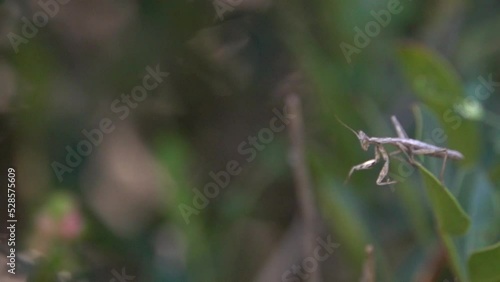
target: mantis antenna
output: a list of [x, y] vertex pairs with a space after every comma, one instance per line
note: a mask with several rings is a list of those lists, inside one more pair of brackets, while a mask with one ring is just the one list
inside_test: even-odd
[[336, 118], [340, 124], [341, 124], [352, 132], [359, 138], [360, 138], [358, 133], [353, 129], [340, 120], [340, 118], [339, 117], [335, 115]]

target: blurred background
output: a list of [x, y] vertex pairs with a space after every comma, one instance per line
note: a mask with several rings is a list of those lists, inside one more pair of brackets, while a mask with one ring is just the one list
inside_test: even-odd
[[[0, 78], [1, 248], [0, 281], [367, 281], [500, 281], [500, 157], [500, 2], [491, 0], [473, 1], [218, 0], [122, 1], [73, 0], [5, 1], [0, 1]], [[396, 115], [410, 137], [463, 153], [463, 161], [448, 160], [444, 176], [445, 189], [432, 175], [438, 177], [443, 159], [417, 158], [431, 173], [392, 157], [389, 178], [399, 183], [379, 187], [375, 182], [383, 164], [353, 174], [349, 182], [343, 183], [351, 167], [373, 158], [373, 147], [364, 152], [356, 136], [335, 119], [371, 136], [396, 137], [389, 117]], [[7, 168], [15, 168], [16, 274], [10, 274], [7, 220]]]

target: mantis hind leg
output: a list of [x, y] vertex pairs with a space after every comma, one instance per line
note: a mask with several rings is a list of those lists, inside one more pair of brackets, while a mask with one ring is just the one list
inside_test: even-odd
[[440, 180], [443, 185], [444, 185], [444, 174], [446, 163], [448, 156], [448, 151], [446, 150], [444, 150], [444, 157], [441, 170], [440, 175]]
[[[448, 156], [448, 151], [447, 149], [443, 149], [438, 151], [430, 149], [419, 149], [421, 150], [416, 150], [412, 153], [417, 154], [425, 155], [428, 154], [433, 154], [444, 158], [442, 165], [439, 178], [442, 184], [444, 185], [444, 173]], [[438, 155], [442, 153], [443, 154], [442, 156]]]
[[391, 120], [399, 138], [408, 139], [408, 136], [406, 132], [401, 125], [395, 116], [391, 116]]

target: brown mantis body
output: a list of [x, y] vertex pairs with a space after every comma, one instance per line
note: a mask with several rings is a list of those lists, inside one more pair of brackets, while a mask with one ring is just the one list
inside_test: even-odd
[[[339, 122], [354, 133], [358, 138], [361, 144], [362, 149], [366, 151], [370, 145], [375, 145], [375, 158], [354, 166], [351, 168], [346, 181], [349, 179], [354, 171], [369, 169], [371, 168], [382, 159], [384, 163], [383, 167], [376, 181], [377, 185], [386, 185], [396, 183], [396, 181], [388, 179], [388, 178], [384, 181], [389, 171], [389, 160], [390, 156], [400, 153], [404, 154], [410, 164], [415, 164], [414, 155], [427, 155], [444, 159], [440, 176], [442, 182], [446, 162], [448, 158], [458, 160], [460, 160], [464, 158], [460, 152], [453, 150], [436, 146], [417, 140], [408, 138], [406, 133], [394, 115], [391, 119], [397, 133], [399, 137], [370, 137], [362, 131], [357, 132], [339, 120]], [[398, 150], [388, 153], [384, 147], [384, 145], [389, 144], [398, 147]]]

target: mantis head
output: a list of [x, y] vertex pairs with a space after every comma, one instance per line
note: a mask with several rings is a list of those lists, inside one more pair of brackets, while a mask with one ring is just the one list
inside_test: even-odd
[[360, 130], [356, 135], [358, 138], [361, 144], [362, 149], [366, 151], [368, 150], [370, 144], [368, 138], [369, 140], [369, 136], [362, 131]]

